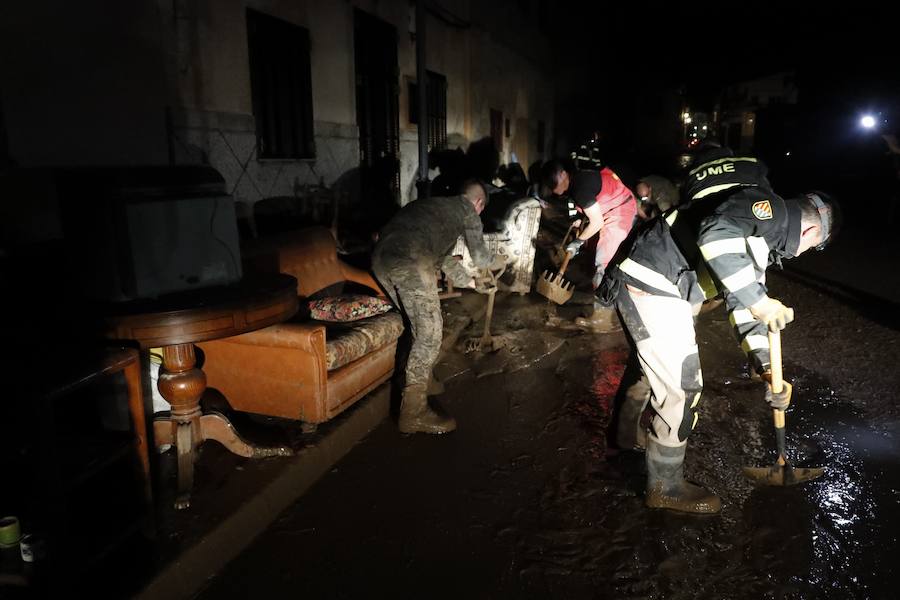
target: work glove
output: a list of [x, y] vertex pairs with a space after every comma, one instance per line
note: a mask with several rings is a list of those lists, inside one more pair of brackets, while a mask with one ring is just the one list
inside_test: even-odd
[[787, 323], [793, 322], [794, 316], [794, 311], [780, 302], [767, 296], [763, 296], [759, 301], [749, 307], [751, 314], [758, 320], [766, 324], [771, 332], [776, 332], [785, 328]]
[[782, 381], [782, 391], [776, 394], [772, 389], [770, 372], [764, 372], [761, 377], [767, 384], [765, 399], [771, 408], [783, 411], [787, 409], [790, 403], [792, 392], [792, 385], [786, 381]]
[[500, 254], [495, 254], [493, 258], [487, 269], [493, 272], [501, 270], [505, 268], [507, 264], [507, 256]]
[[475, 290], [477, 293], [484, 294], [488, 294], [497, 290], [496, 278], [485, 272], [481, 272], [474, 278]]
[[584, 243], [584, 240], [576, 238], [568, 244], [565, 249], [566, 253], [574, 257], [577, 255]]

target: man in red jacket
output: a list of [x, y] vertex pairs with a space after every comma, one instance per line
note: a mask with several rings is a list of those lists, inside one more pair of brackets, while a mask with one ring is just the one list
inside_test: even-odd
[[[566, 248], [567, 253], [576, 255], [587, 240], [598, 234], [594, 276], [592, 280], [594, 290], [600, 284], [607, 266], [621, 243], [628, 235], [634, 223], [637, 212], [637, 206], [634, 195], [613, 171], [607, 167], [585, 170], [569, 168], [560, 161], [554, 159], [542, 167], [542, 182], [546, 190], [558, 196], [568, 194], [588, 220], [588, 224]], [[614, 331], [621, 328], [614, 308], [605, 307], [595, 302], [591, 317], [576, 319], [576, 325], [598, 332]]]

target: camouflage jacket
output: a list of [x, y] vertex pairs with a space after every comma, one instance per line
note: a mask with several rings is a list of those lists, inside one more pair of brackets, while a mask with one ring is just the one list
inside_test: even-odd
[[383, 264], [430, 264], [437, 269], [445, 256], [451, 251], [460, 235], [463, 235], [475, 266], [486, 267], [491, 263], [491, 257], [483, 238], [483, 228], [482, 223], [472, 204], [462, 196], [448, 197], [434, 197], [411, 202], [402, 208], [381, 231], [373, 256]]

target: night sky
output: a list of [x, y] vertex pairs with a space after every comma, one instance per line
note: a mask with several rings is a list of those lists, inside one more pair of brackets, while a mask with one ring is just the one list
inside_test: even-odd
[[[730, 84], [785, 71], [795, 71], [799, 95], [798, 105], [789, 108], [790, 132], [777, 143], [777, 156], [762, 156], [775, 163], [789, 147], [792, 151], [792, 165], [776, 165], [776, 175], [796, 175], [790, 185], [804, 186], [822, 170], [864, 178], [881, 177], [890, 168], [885, 146], [878, 133], [900, 132], [900, 78], [900, 45], [895, 18], [886, 6], [841, 5], [807, 2], [779, 3], [601, 3], [569, 1], [555, 4], [553, 35], [555, 55], [561, 71], [569, 73], [577, 83], [561, 88], [557, 116], [573, 115], [568, 123], [561, 121], [562, 130], [574, 129], [573, 138], [581, 138], [598, 128], [610, 142], [609, 151], [613, 158], [641, 150], [641, 140], [634, 140], [640, 120], [647, 117], [634, 109], [639, 97], [667, 90], [680, 95], [693, 111], [711, 111], [721, 90]], [[879, 132], [861, 131], [858, 118], [866, 112], [880, 116]]]

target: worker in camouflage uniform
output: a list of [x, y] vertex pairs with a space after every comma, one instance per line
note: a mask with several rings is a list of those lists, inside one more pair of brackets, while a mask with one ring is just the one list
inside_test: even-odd
[[433, 367], [438, 357], [442, 339], [443, 325], [436, 276], [441, 262], [462, 234], [475, 266], [486, 269], [502, 259], [492, 258], [484, 242], [482, 222], [479, 217], [488, 200], [483, 184], [473, 180], [463, 185], [463, 195], [452, 197], [435, 197], [413, 201], [402, 208], [382, 230], [373, 253], [373, 269], [375, 276], [407, 320], [412, 343], [405, 369], [405, 380], [399, 419], [399, 430], [404, 433], [420, 432], [438, 434], [450, 432], [456, 428], [455, 419], [437, 413], [428, 406], [427, 397]]

